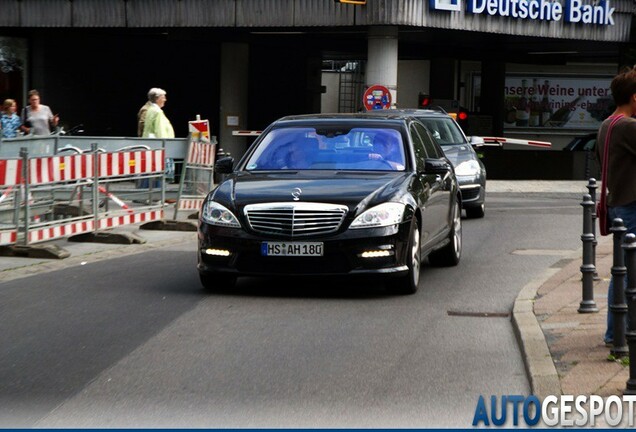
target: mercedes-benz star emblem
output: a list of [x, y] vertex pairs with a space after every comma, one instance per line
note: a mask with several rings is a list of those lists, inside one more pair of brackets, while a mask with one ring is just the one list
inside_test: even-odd
[[299, 188], [294, 188], [291, 193], [292, 196], [294, 201], [298, 201], [300, 198], [301, 193], [302, 195], [302, 190]]

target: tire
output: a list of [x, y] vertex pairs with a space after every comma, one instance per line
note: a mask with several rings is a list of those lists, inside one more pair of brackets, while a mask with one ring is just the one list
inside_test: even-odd
[[448, 236], [448, 244], [440, 249], [433, 252], [429, 255], [429, 263], [434, 266], [456, 266], [459, 262], [461, 257], [462, 245], [461, 213], [461, 209], [459, 200], [457, 200], [452, 210], [451, 229]]
[[230, 289], [234, 287], [236, 282], [236, 276], [227, 274], [221, 273], [206, 274], [200, 273], [200, 281], [204, 289], [210, 291], [218, 291], [226, 289]]
[[420, 275], [421, 265], [420, 233], [418, 221], [414, 217], [411, 227], [407, 249], [407, 264], [408, 270], [407, 274], [396, 279], [392, 279], [386, 283], [395, 294], [408, 295], [417, 293]]
[[479, 218], [483, 218], [485, 214], [485, 204], [482, 203], [480, 206], [474, 207], [470, 207], [465, 209], [467, 218], [472, 218], [470, 219]]

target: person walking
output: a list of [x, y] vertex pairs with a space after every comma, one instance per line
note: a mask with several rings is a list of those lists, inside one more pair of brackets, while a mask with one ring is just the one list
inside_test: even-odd
[[17, 137], [19, 129], [21, 128], [22, 124], [20, 117], [16, 114], [17, 108], [17, 104], [15, 100], [11, 99], [6, 99], [3, 104], [2, 109], [2, 114], [0, 118], [0, 128], [2, 132], [2, 138], [13, 138]]
[[144, 120], [143, 137], [158, 138], [174, 138], [174, 131], [170, 122], [163, 111], [167, 99], [165, 90], [154, 88], [149, 93], [149, 99], [150, 105], [146, 111]]
[[53, 114], [49, 106], [40, 103], [40, 93], [36, 90], [32, 90], [28, 92], [29, 106], [25, 107], [22, 114], [22, 122], [25, 127], [25, 131], [34, 135], [49, 135], [51, 132], [51, 127], [57, 127], [59, 120], [59, 116]]
[[157, 94], [163, 91], [157, 88], [151, 88], [147, 95], [147, 101], [139, 110], [137, 116], [137, 136], [142, 137], [143, 135], [145, 123], [146, 114], [148, 109], [152, 105], [152, 101], [156, 94]]
[[[618, 217], [622, 219], [628, 233], [636, 233], [636, 167], [636, 119], [632, 118], [636, 113], [636, 69], [631, 68], [617, 75], [612, 81], [610, 87], [616, 107], [615, 112], [601, 124], [598, 133], [596, 151], [598, 160], [602, 162], [606, 139], [610, 125], [614, 121], [609, 138], [608, 147], [609, 154], [605, 170], [606, 184], [600, 186], [607, 188], [608, 219], [611, 221]], [[605, 344], [612, 344], [614, 336], [613, 331], [614, 316], [608, 306], [607, 327], [604, 339]], [[608, 290], [608, 305], [613, 304], [613, 296], [614, 282], [612, 277]]]
[[[163, 111], [167, 99], [165, 90], [158, 88], [154, 88], [149, 91], [148, 96], [150, 105], [145, 112], [142, 137], [147, 138], [175, 138], [173, 127]], [[166, 158], [166, 164], [165, 177], [168, 182], [175, 182], [175, 164], [173, 158]]]

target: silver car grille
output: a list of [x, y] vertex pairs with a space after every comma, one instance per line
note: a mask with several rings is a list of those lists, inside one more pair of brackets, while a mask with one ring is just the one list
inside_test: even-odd
[[252, 230], [261, 233], [283, 235], [294, 237], [298, 237], [331, 233], [338, 230], [348, 210], [346, 206], [330, 204], [301, 202], [297, 203], [286, 203], [253, 204], [245, 206], [244, 213]]

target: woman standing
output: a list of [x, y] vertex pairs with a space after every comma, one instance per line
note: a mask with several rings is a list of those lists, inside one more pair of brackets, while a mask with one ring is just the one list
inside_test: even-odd
[[38, 90], [32, 90], [28, 92], [29, 106], [23, 110], [22, 121], [26, 128], [27, 133], [30, 133], [34, 135], [49, 135], [51, 131], [51, 127], [57, 127], [59, 120], [58, 115], [54, 115], [49, 107], [40, 103], [40, 96]]
[[6, 99], [3, 104], [2, 109], [2, 114], [0, 118], [0, 128], [2, 131], [2, 138], [13, 138], [17, 137], [18, 131], [22, 125], [22, 121], [16, 113], [17, 109], [17, 104], [15, 100], [11, 99]]

